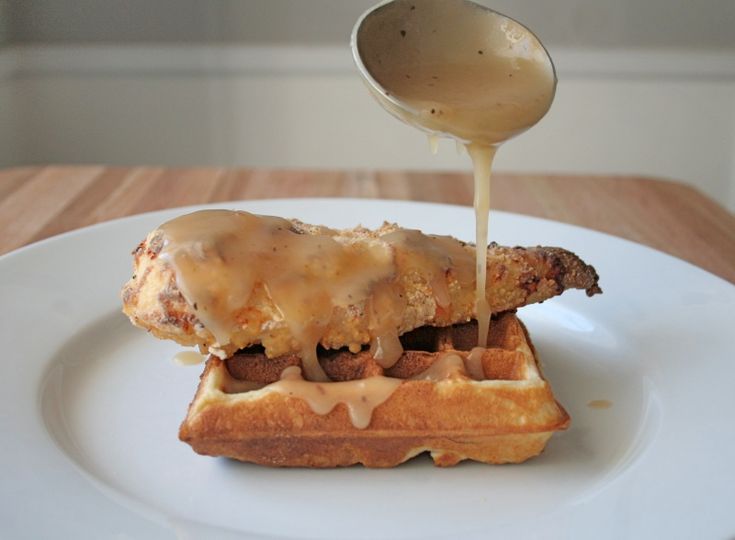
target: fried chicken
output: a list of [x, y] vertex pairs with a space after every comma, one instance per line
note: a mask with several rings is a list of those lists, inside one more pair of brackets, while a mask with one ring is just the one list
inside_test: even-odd
[[[375, 231], [360, 227], [347, 230], [337, 230], [269, 217], [271, 229], [292, 243], [282, 252], [287, 253], [299, 240], [308, 239], [313, 250], [329, 247], [328, 255], [349, 261], [361, 257], [360, 262], [333, 268], [326, 259], [321, 266], [313, 261], [316, 251], [293, 263], [304, 285], [289, 292], [305, 295], [302, 303], [315, 304], [323, 291], [306, 291], [310, 283], [325, 282], [327, 289], [346, 290], [345, 283], [360, 291], [356, 280], [366, 284], [362, 295], [346, 294], [337, 301], [332, 295], [326, 312], [321, 312], [318, 330], [314, 341], [326, 349], [346, 347], [355, 352], [373, 341], [379, 324], [392, 326], [390, 331], [400, 335], [425, 325], [443, 327], [475, 319], [474, 298], [475, 246], [449, 237], [431, 236], [386, 223]], [[182, 290], [182, 280], [166, 250], [170, 242], [165, 225], [150, 233], [134, 252], [134, 274], [122, 290], [123, 310], [134, 324], [163, 339], [171, 339], [183, 345], [197, 346], [226, 358], [238, 350], [253, 345], [262, 345], [268, 358], [303, 352], [302, 330], [295, 329], [285, 310], [285, 298], [271, 280], [271, 267], [290, 263], [284, 255], [258, 248], [251, 253], [236, 252], [239, 263], [234, 263], [223, 247], [234, 231], [208, 246], [197, 245], [186, 253], [197, 271], [209, 258], [247, 268], [247, 285], [238, 296], [212, 286], [215, 299], [229, 295], [229, 315], [233, 322], [224, 340], [205, 322], [201, 306]], [[589, 296], [601, 292], [596, 271], [574, 254], [561, 248], [548, 247], [510, 248], [492, 244], [488, 247], [487, 298], [494, 314], [545, 300], [571, 288], [584, 289]], [[244, 212], [219, 215], [211, 211], [206, 219], [260, 219]], [[380, 302], [381, 290], [388, 290], [384, 297], [401, 298], [400, 310], [393, 303], [387, 307]], [[375, 266], [374, 279], [367, 279], [365, 266]]]

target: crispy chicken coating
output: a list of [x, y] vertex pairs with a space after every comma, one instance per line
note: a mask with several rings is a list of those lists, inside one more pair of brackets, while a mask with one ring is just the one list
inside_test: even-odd
[[[170, 259], [160, 255], [167, 241], [161, 229], [155, 229], [134, 251], [134, 274], [122, 290], [123, 310], [134, 324], [163, 339], [171, 339], [183, 345], [197, 346], [226, 358], [244, 347], [261, 344], [269, 358], [302, 352], [303, 345], [270, 293], [265, 280], [256, 280], [248, 297], [242, 299], [233, 316], [236, 326], [231, 332], [229, 343], [219, 343], [197, 314], [197, 306], [186, 301]], [[387, 280], [391, 293], [401, 298], [400, 311], [390, 319], [398, 336], [425, 325], [442, 327], [475, 319], [474, 276], [475, 249], [473, 245], [447, 237], [431, 237], [387, 223], [375, 231], [359, 227], [347, 230], [335, 230], [290, 220], [290, 231], [297, 235], [325, 236], [353, 250], [379, 247], [390, 254], [393, 271]], [[585, 290], [589, 296], [601, 292], [596, 271], [571, 252], [556, 247], [504, 247], [492, 244], [488, 248], [486, 293], [492, 312], [496, 313], [543, 301], [572, 288]], [[350, 303], [334, 305], [327, 321], [320, 328], [319, 344], [326, 349], [348, 347], [355, 353], [375, 337], [374, 312], [380, 309], [369, 294]], [[437, 260], [446, 261], [437, 267]]]

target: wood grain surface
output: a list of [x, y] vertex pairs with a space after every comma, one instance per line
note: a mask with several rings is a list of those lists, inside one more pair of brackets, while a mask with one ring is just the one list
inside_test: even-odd
[[[470, 174], [391, 171], [326, 171], [194, 168], [179, 169], [147, 167], [125, 168], [94, 166], [48, 166], [0, 170], [0, 254], [53, 235], [107, 220], [149, 211], [193, 204], [253, 199], [295, 197], [358, 197], [438, 202], [465, 205], [472, 205], [472, 182]], [[693, 188], [679, 183], [649, 178], [633, 177], [519, 174], [497, 174], [493, 181], [492, 208], [561, 221], [604, 232], [650, 246], [690, 262], [735, 284], [735, 216]]]

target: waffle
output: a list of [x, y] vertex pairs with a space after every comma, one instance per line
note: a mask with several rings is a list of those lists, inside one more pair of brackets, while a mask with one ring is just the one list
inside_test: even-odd
[[272, 466], [336, 467], [360, 463], [369, 467], [393, 467], [423, 452], [429, 452], [436, 466], [452, 466], [465, 459], [489, 463], [518, 463], [541, 453], [553, 432], [568, 428], [569, 416], [555, 400], [548, 382], [543, 378], [532, 343], [525, 328], [514, 312], [505, 312], [493, 320], [486, 349], [472, 350], [477, 334], [476, 322], [443, 328], [423, 327], [401, 336], [404, 354], [389, 370], [381, 367], [367, 350], [357, 352], [319, 350], [319, 362], [333, 382], [299, 382], [320, 393], [340, 392], [340, 388], [388, 383], [393, 386], [372, 411], [366, 427], [356, 427], [350, 409], [343, 401], [317, 414], [303, 397], [279, 388], [281, 374], [298, 372], [301, 360], [292, 354], [269, 360], [258, 347], [247, 348], [225, 361], [210, 355], [194, 399], [180, 430], [180, 438], [200, 454], [225, 457]]

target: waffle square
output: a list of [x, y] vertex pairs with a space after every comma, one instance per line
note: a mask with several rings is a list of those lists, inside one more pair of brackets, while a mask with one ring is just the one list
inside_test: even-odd
[[474, 322], [445, 328], [423, 327], [401, 336], [404, 353], [392, 368], [383, 369], [368, 352], [320, 351], [319, 361], [333, 383], [303, 383], [326, 394], [349, 385], [359, 385], [363, 402], [369, 398], [371, 385], [393, 385], [387, 396], [371, 410], [366, 427], [356, 427], [350, 403], [338, 402], [333, 407], [317, 412], [302, 396], [276, 390], [283, 369], [298, 367], [301, 361], [296, 355], [269, 359], [257, 348], [246, 350], [225, 361], [213, 356], [208, 359], [199, 387], [180, 429], [180, 438], [200, 454], [225, 457], [272, 466], [335, 467], [360, 463], [369, 467], [393, 467], [423, 452], [429, 452], [436, 466], [452, 466], [465, 459], [489, 463], [518, 463], [541, 453], [553, 432], [568, 428], [570, 417], [555, 400], [548, 382], [544, 378], [526, 328], [512, 311], [493, 319], [486, 349], [473, 349], [478, 331]]

